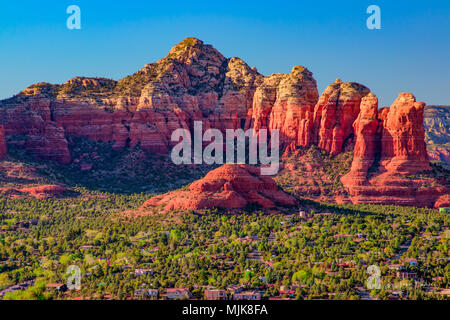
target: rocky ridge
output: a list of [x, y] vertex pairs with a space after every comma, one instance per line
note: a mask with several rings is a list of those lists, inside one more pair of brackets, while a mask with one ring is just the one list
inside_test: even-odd
[[[280, 130], [280, 141], [285, 155], [315, 145], [334, 157], [354, 146], [354, 157], [350, 172], [340, 179], [353, 202], [388, 202], [432, 206], [440, 195], [448, 193], [447, 187], [431, 179], [425, 181], [411, 177], [431, 170], [424, 141], [423, 113], [424, 103], [416, 102], [414, 96], [408, 93], [401, 94], [391, 107], [378, 110], [377, 98], [364, 85], [339, 80], [327, 87], [320, 97], [312, 73], [303, 66], [295, 66], [289, 74], [275, 74], [265, 77], [238, 58], [226, 58], [214, 48], [195, 38], [187, 38], [172, 48], [167, 57], [147, 65], [136, 73], [118, 81], [100, 78], [76, 77], [61, 85], [39, 83], [31, 86], [12, 98], [0, 102], [1, 117], [0, 123], [4, 128], [7, 144], [25, 148], [37, 158], [65, 163], [72, 161], [69, 149], [70, 137], [82, 137], [96, 141], [113, 142], [116, 149], [139, 145], [148, 152], [166, 154], [175, 143], [170, 141], [171, 133], [178, 128], [193, 130], [193, 121], [202, 121], [204, 130], [214, 128], [221, 130], [241, 128]], [[424, 200], [413, 201], [418, 197]]]

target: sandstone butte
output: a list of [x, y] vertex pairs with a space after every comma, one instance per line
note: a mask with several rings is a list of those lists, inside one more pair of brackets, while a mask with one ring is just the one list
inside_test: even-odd
[[377, 99], [367, 87], [357, 83], [338, 80], [327, 88], [320, 97], [312, 73], [305, 67], [295, 66], [289, 74], [276, 73], [266, 77], [237, 57], [226, 58], [214, 48], [195, 38], [187, 38], [172, 48], [167, 56], [118, 81], [101, 78], [76, 77], [61, 85], [38, 83], [27, 88], [12, 98], [0, 101], [0, 125], [3, 125], [7, 144], [26, 148], [37, 158], [66, 163], [71, 163], [68, 137], [84, 137], [96, 141], [113, 142], [116, 149], [140, 144], [145, 151], [166, 154], [176, 142], [171, 142], [171, 133], [178, 128], [193, 130], [193, 121], [203, 121], [203, 129], [216, 128], [224, 132], [228, 128], [280, 130], [281, 150], [288, 153], [299, 147], [308, 147], [314, 144], [332, 155], [340, 154], [346, 147], [355, 143], [354, 159], [351, 171], [341, 179], [353, 202], [386, 203], [433, 206], [439, 197], [448, 193], [447, 187], [426, 179], [411, 179], [406, 177], [430, 170], [424, 139], [423, 114], [424, 103], [416, 102], [412, 94], [402, 93], [391, 107], [378, 110]]
[[250, 204], [256, 204], [263, 208], [274, 208], [279, 205], [284, 206], [292, 206], [296, 204], [295, 198], [278, 189], [278, 187], [271, 177], [265, 176], [261, 176], [259, 168], [241, 164], [226, 164], [216, 169], [211, 171], [202, 179], [196, 181], [189, 186], [187, 190], [178, 190], [154, 197], [145, 202], [142, 207], [143, 212], [148, 211], [153, 208], [159, 208], [165, 211], [177, 209], [193, 210], [211, 208], [215, 208], [238, 209], [243, 208]]

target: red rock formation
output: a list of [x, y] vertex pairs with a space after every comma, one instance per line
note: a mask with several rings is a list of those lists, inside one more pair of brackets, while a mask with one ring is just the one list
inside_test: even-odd
[[368, 171], [375, 160], [379, 145], [380, 140], [377, 132], [379, 124], [377, 112], [378, 112], [378, 99], [374, 94], [370, 93], [361, 100], [360, 112], [357, 118], [353, 124], [354, 131], [356, 138], [353, 154], [353, 160], [351, 170], [349, 173], [341, 178], [344, 185], [349, 186], [361, 184], [366, 181]]
[[[114, 143], [115, 149], [139, 145], [148, 152], [167, 153], [176, 142], [171, 142], [171, 133], [178, 128], [193, 130], [194, 121], [202, 121], [204, 130], [214, 128], [221, 130], [241, 128], [280, 130], [281, 153], [285, 156], [314, 144], [336, 157], [355, 138], [355, 146], [352, 170], [341, 180], [356, 201], [384, 201], [382, 196], [405, 199], [399, 203], [413, 203], [412, 197], [424, 198], [422, 202], [428, 206], [435, 197], [437, 190], [420, 188], [420, 184], [432, 184], [432, 180], [415, 179], [406, 183], [400, 175], [413, 175], [430, 169], [424, 141], [424, 130], [422, 122], [423, 104], [416, 102], [412, 94], [401, 94], [390, 109], [376, 110], [376, 99], [365, 86], [355, 83], [344, 83], [338, 80], [327, 88], [318, 101], [317, 86], [311, 72], [300, 66], [294, 67], [289, 74], [275, 74], [265, 77], [238, 58], [227, 59], [214, 48], [195, 38], [187, 38], [172, 48], [167, 57], [145, 66], [137, 72], [118, 81], [99, 78], [76, 77], [61, 85], [38, 83], [27, 88], [15, 97], [0, 102], [0, 121], [9, 144], [25, 148], [38, 158], [67, 163], [71, 161], [67, 138], [73, 136]], [[250, 200], [235, 192], [234, 188], [227, 193], [236, 205]], [[367, 174], [372, 165], [378, 166], [379, 172]], [[309, 187], [318, 188], [313, 178]], [[4, 152], [0, 137], [0, 157]], [[262, 204], [269, 204], [265, 199], [259, 199]], [[217, 203], [224, 204], [220, 197]]]
[[425, 177], [407, 178], [386, 172], [376, 175], [368, 180], [367, 185], [354, 187], [351, 190], [350, 200], [355, 204], [364, 203], [392, 205], [400, 205], [422, 207], [434, 207], [440, 196], [450, 193], [448, 187], [438, 184], [435, 186], [437, 180], [430, 177]]
[[344, 83], [338, 78], [335, 83], [332, 84], [324, 91], [314, 109], [314, 127], [315, 141], [320, 149], [325, 150], [332, 155], [336, 155], [342, 151], [344, 143], [353, 133], [352, 125], [358, 116], [360, 109], [360, 103], [362, 98], [371, 91], [367, 88], [360, 84], [352, 82], [348, 83]]
[[68, 144], [64, 134], [64, 130], [60, 125], [53, 122], [48, 122], [40, 133], [35, 135], [28, 134], [25, 146], [36, 158], [55, 161], [63, 164], [67, 164], [71, 162], [71, 157], [68, 148]]
[[295, 66], [289, 74], [274, 74], [265, 78], [263, 83], [256, 90], [255, 95], [253, 100], [252, 119], [253, 128], [257, 131], [261, 129], [279, 130], [280, 142], [281, 147], [290, 147], [293, 151], [296, 146], [308, 146], [312, 143], [313, 125], [313, 110], [318, 98], [317, 86], [311, 72], [303, 66]]
[[76, 77], [59, 86], [42, 83], [31, 86], [5, 104], [10, 114], [3, 121], [8, 135], [25, 135], [25, 141], [12, 139], [11, 143], [24, 146], [39, 158], [55, 160], [64, 163], [71, 161], [65, 136], [85, 137], [95, 141], [114, 141], [114, 147], [119, 148], [139, 144], [148, 152], [167, 153], [175, 143], [171, 143], [171, 133], [178, 128], [193, 129], [194, 121], [203, 121], [204, 130], [211, 127], [221, 130], [253, 127], [257, 130], [263, 128], [280, 129], [281, 146], [308, 146], [312, 142], [313, 110], [318, 94], [315, 80], [306, 68], [297, 66], [288, 74], [278, 74], [265, 78], [239, 58], [226, 59], [217, 50], [195, 38], [187, 38], [172, 48], [168, 56], [155, 63], [147, 65], [136, 73], [117, 82], [106, 79]]
[[51, 119], [51, 101], [40, 94], [26, 99], [23, 103], [9, 103], [3, 106], [3, 117], [1, 120], [5, 129], [5, 135], [9, 137], [8, 143], [24, 147], [29, 150], [35, 156], [40, 159], [57, 161], [63, 163], [69, 163], [71, 159], [66, 138], [65, 139], [64, 131], [61, 125]]
[[312, 143], [313, 117], [314, 107], [318, 99], [318, 94], [316, 82], [312, 76], [312, 73], [307, 69], [301, 66], [297, 66], [292, 69], [291, 73], [283, 77], [279, 83], [277, 89], [277, 98], [271, 111], [269, 125], [270, 130], [280, 130], [280, 146], [287, 146], [293, 143], [298, 146], [308, 146]]
[[59, 195], [65, 192], [67, 190], [63, 187], [58, 185], [40, 185], [42, 186], [33, 187], [21, 188], [23, 189], [15, 190], [21, 193], [27, 193], [34, 197], [38, 199], [44, 199], [52, 197], [56, 195]]
[[7, 151], [5, 137], [4, 133], [4, 129], [3, 126], [0, 125], [0, 159], [2, 159], [5, 155]]
[[417, 102], [414, 96], [410, 93], [401, 93], [390, 108], [387, 117], [384, 121], [383, 126], [381, 153], [381, 163], [387, 171], [405, 174], [414, 174], [420, 172], [431, 170], [425, 144], [425, 136], [423, 122], [423, 113], [425, 104], [422, 102]]
[[257, 131], [261, 129], [268, 129], [269, 126], [270, 116], [277, 97], [277, 89], [280, 82], [285, 76], [284, 74], [273, 74], [273, 75], [266, 77], [263, 82], [256, 90], [253, 100], [253, 106], [251, 111], [252, 117], [251, 123], [253, 128]]
[[[377, 102], [376, 97], [370, 94], [364, 98], [361, 104], [361, 112], [354, 124], [356, 139], [353, 161], [351, 171], [340, 179], [351, 196], [350, 200], [354, 203], [390, 204], [433, 207], [437, 201], [439, 197], [448, 193], [448, 187], [439, 183], [436, 179], [428, 175], [417, 175], [431, 170], [426, 151], [424, 139], [423, 118], [422, 118], [424, 104], [417, 102], [411, 93], [401, 93], [390, 109], [380, 109], [377, 118], [376, 108]], [[368, 176], [368, 170], [375, 161], [379, 161], [378, 170]], [[377, 160], [377, 156], [381, 156], [381, 160]]]
[[70, 157], [65, 136], [85, 137], [95, 141], [113, 141], [116, 149], [139, 144], [148, 152], [167, 153], [175, 143], [171, 143], [171, 133], [178, 128], [193, 129], [194, 121], [202, 120], [204, 128], [214, 127], [221, 130], [249, 126], [251, 117], [249, 113], [252, 105], [254, 92], [263, 79], [256, 69], [250, 67], [239, 58], [226, 59], [214, 48], [195, 38], [187, 38], [172, 48], [168, 56], [155, 63], [147, 65], [136, 73], [117, 82], [106, 79], [76, 77], [61, 85], [42, 83], [30, 86], [17, 96], [0, 103], [0, 107], [6, 110], [6, 117], [0, 121], [5, 127], [7, 136], [13, 136], [18, 139], [11, 139], [11, 143], [27, 148], [37, 157], [65, 163], [70, 162]]
[[112, 80], [76, 77], [59, 86], [42, 83], [31, 86], [16, 97], [7, 101], [9, 114], [3, 122], [8, 135], [25, 135], [25, 141], [12, 139], [11, 143], [24, 146], [39, 158], [55, 160], [64, 163], [71, 161], [65, 136], [85, 137], [95, 141], [114, 141], [114, 147], [119, 148], [140, 144], [142, 148], [150, 152], [167, 153], [174, 144], [170, 140], [172, 132], [178, 128], [193, 129], [193, 122], [202, 120], [204, 129], [211, 127], [224, 131], [231, 128], [280, 129], [281, 146], [308, 146], [312, 143], [313, 109], [318, 97], [317, 87], [310, 71], [300, 66], [294, 67], [290, 74], [278, 74], [265, 78], [239, 58], [226, 59], [217, 50], [195, 38], [188, 38], [172, 48], [168, 56], [155, 63], [147, 65], [136, 73], [116, 83]]
[[179, 209], [191, 210], [219, 207], [217, 208], [238, 209], [243, 208], [249, 204], [257, 204], [264, 208], [274, 208], [276, 205], [291, 206], [295, 204], [296, 200], [279, 189], [274, 181], [269, 177], [260, 175], [260, 169], [258, 168], [245, 165], [235, 165], [227, 164], [210, 172], [202, 179], [192, 183], [187, 191], [175, 191], [165, 194], [153, 197], [144, 203], [143, 208], [145, 210], [159, 207], [164, 211]]

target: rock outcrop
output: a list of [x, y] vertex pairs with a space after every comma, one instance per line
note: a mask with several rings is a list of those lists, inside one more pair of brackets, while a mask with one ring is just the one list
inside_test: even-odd
[[5, 139], [4, 130], [3, 126], [0, 126], [0, 159], [2, 159], [5, 155], [7, 151], [6, 143]]
[[26, 197], [31, 196], [37, 199], [45, 199], [60, 195], [67, 191], [65, 187], [58, 185], [43, 185], [39, 186], [20, 188], [0, 188], [0, 195], [7, 196], [11, 198], [22, 198]]
[[256, 204], [263, 208], [273, 208], [278, 205], [287, 206], [295, 205], [296, 199], [278, 189], [276, 184], [269, 176], [261, 176], [259, 172], [259, 168], [239, 164], [233, 165], [229, 163], [210, 172], [203, 178], [191, 184], [187, 190], [178, 190], [154, 197], [145, 202], [142, 207], [143, 211], [148, 211], [154, 208], [159, 208], [164, 211], [180, 209], [187, 210], [194, 210], [212, 208], [240, 209], [252, 204]]
[[449, 193], [448, 187], [438, 183], [435, 178], [428, 174], [431, 170], [424, 140], [423, 115], [424, 103], [418, 102], [411, 93], [401, 93], [389, 109], [381, 109], [377, 114], [377, 98], [371, 94], [362, 99], [361, 112], [354, 124], [356, 140], [351, 171], [342, 177], [341, 181], [350, 194], [350, 198], [353, 203], [391, 204], [433, 207], [440, 196]]
[[14, 144], [18, 146], [26, 148], [33, 155], [40, 159], [56, 161], [62, 163], [69, 163], [71, 159], [63, 126], [52, 119], [51, 101], [40, 94], [24, 99], [23, 103], [13, 104], [1, 104], [3, 116], [0, 120], [3, 124], [7, 143]]
[[359, 114], [361, 99], [371, 91], [368, 88], [360, 84], [352, 82], [343, 82], [338, 78], [336, 82], [327, 87], [321, 96], [319, 101], [315, 107], [314, 112], [314, 129], [315, 141], [320, 149], [322, 149], [335, 156], [342, 151], [344, 144], [353, 134], [353, 130], [352, 126]]
[[353, 158], [351, 170], [348, 174], [341, 179], [344, 185], [360, 184], [366, 181], [368, 172], [376, 159], [377, 152], [380, 144], [380, 140], [377, 134], [379, 124], [378, 115], [378, 99], [374, 94], [370, 93], [362, 99], [360, 107], [360, 112], [357, 118], [353, 124], [354, 133], [356, 137], [356, 140], [353, 152]]
[[442, 208], [449, 208], [450, 206], [450, 194], [446, 193], [448, 194], [446, 194], [439, 196], [435, 203], [435, 206], [433, 206], [437, 209]]
[[40, 185], [42, 186], [33, 187], [29, 187], [20, 189], [19, 191], [23, 193], [27, 193], [34, 197], [38, 199], [44, 199], [58, 195], [59, 195], [65, 192], [66, 190], [65, 188], [59, 185]]
[[261, 129], [279, 130], [280, 140], [280, 146], [285, 147], [292, 145], [293, 147], [300, 146], [306, 147], [312, 144], [314, 106], [318, 98], [317, 84], [309, 70], [302, 66], [295, 66], [289, 74], [275, 74], [265, 78], [263, 82], [257, 89], [254, 96], [252, 112], [253, 127], [257, 132]]
[[423, 122], [423, 115], [425, 103], [416, 101], [415, 97], [410, 93], [401, 93], [389, 109], [389, 113], [383, 123], [383, 130], [381, 140], [381, 164], [388, 171], [401, 173], [407, 175], [431, 170], [425, 144], [425, 136]]

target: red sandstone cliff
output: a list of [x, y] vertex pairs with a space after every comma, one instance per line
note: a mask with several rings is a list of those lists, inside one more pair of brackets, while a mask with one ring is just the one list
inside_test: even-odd
[[101, 141], [114, 141], [115, 147], [120, 148], [141, 144], [142, 148], [150, 152], [167, 153], [173, 145], [170, 140], [171, 133], [178, 128], [193, 129], [193, 122], [201, 120], [205, 129], [211, 127], [224, 131], [231, 128], [280, 130], [281, 147], [292, 150], [299, 146], [306, 147], [315, 142], [323, 149], [334, 155], [341, 152], [343, 144], [352, 134], [351, 125], [358, 115], [360, 99], [370, 90], [360, 84], [336, 82], [328, 87], [318, 103], [317, 84], [309, 70], [301, 66], [295, 66], [289, 74], [274, 74], [265, 78], [239, 58], [227, 59], [214, 48], [195, 38], [187, 38], [172, 48], [168, 56], [155, 63], [149, 64], [134, 74], [116, 82], [109, 79], [76, 77], [61, 85], [39, 83], [31, 86], [16, 96], [1, 103], [6, 112], [5, 118], [0, 120], [5, 127], [7, 136], [20, 136], [19, 139], [11, 139], [9, 143], [24, 146], [38, 157], [65, 163], [70, 161], [66, 136], [78, 136]]
[[265, 78], [263, 83], [257, 89], [253, 101], [252, 117], [253, 122], [253, 126], [256, 131], [266, 128], [270, 131], [275, 129], [280, 131], [280, 146], [286, 147], [292, 144], [293, 149], [297, 146], [308, 146], [312, 143], [313, 125], [313, 110], [318, 98], [317, 84], [309, 70], [301, 66], [295, 66], [289, 74], [275, 74]]
[[315, 141], [320, 149], [326, 150], [330, 154], [335, 155], [341, 152], [345, 141], [353, 135], [353, 130], [352, 126], [360, 111], [360, 107], [361, 99], [371, 91], [367, 88], [360, 84], [352, 82], [348, 83], [344, 83], [338, 78], [336, 82], [327, 87], [321, 96], [319, 101], [315, 107], [314, 112], [314, 131]]
[[253, 103], [253, 94], [264, 79], [257, 71], [238, 58], [227, 59], [214, 48], [195, 38], [187, 38], [172, 48], [168, 56], [155, 63], [149, 64], [136, 73], [117, 82], [109, 79], [76, 77], [61, 85], [39, 83], [31, 86], [13, 98], [0, 102], [0, 108], [5, 111], [0, 123], [4, 125], [7, 136], [11, 137], [9, 143], [21, 146], [31, 151], [36, 157], [66, 163], [70, 162], [70, 154], [68, 150], [66, 136], [84, 137], [98, 141], [113, 141], [116, 148], [121, 148], [138, 144], [148, 152], [167, 153], [174, 143], [170, 142], [171, 134], [177, 128], [193, 129], [193, 121], [202, 120], [204, 129], [212, 127], [222, 130], [250, 126], [251, 117], [249, 113]]
[[71, 159], [65, 134], [63, 127], [58, 123], [52, 120], [50, 107], [51, 101], [39, 95], [30, 97], [20, 104], [3, 104], [3, 116], [1, 120], [5, 129], [5, 136], [9, 137], [8, 143], [17, 145], [25, 148], [38, 158], [56, 161], [63, 163], [69, 163]]

